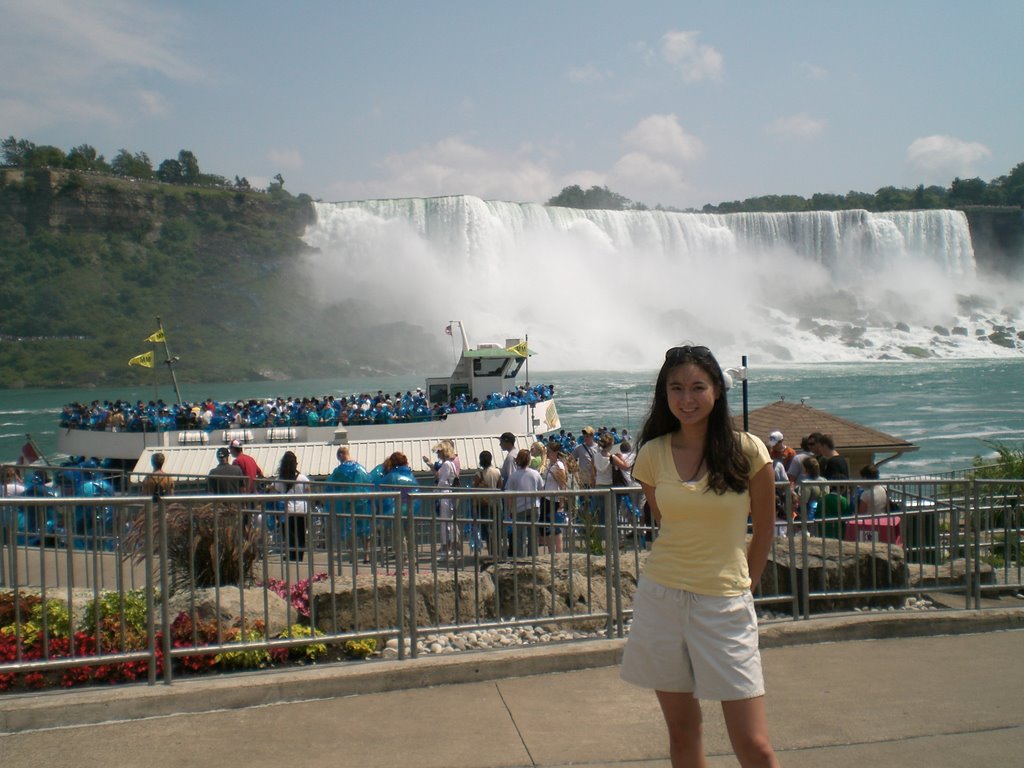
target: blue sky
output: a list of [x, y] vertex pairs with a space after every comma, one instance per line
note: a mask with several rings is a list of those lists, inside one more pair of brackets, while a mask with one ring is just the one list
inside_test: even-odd
[[290, 190], [326, 200], [470, 194], [489, 199], [542, 202], [568, 184], [600, 184], [644, 203], [687, 207], [766, 194], [872, 191], [886, 185], [947, 184], [955, 176], [992, 179], [1024, 160], [1024, 3], [1017, 0], [906, 2], [531, 2], [321, 2], [94, 0], [0, 0], [0, 133], [65, 148], [89, 142], [110, 160], [121, 147], [147, 153], [155, 164], [184, 148], [195, 152], [203, 170], [264, 185], [279, 172]]

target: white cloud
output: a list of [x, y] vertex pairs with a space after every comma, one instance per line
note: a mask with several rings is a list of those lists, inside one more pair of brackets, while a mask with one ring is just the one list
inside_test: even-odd
[[31, 3], [12, 3], [6, 8], [7, 25], [18, 32], [10, 41], [23, 40], [16, 53], [40, 60], [55, 57], [59, 61], [75, 60], [78, 69], [64, 73], [76, 77], [119, 67], [151, 70], [171, 79], [187, 81], [200, 78], [201, 72], [173, 49], [165, 40], [172, 40], [178, 31], [176, 19], [169, 14], [130, 0], [97, 0], [93, 2], [82, 2], [78, 0], [35, 0]]
[[129, 119], [141, 109], [148, 114], [163, 114], [166, 105], [153, 89], [131, 87], [141, 81], [143, 74], [152, 81], [153, 75], [175, 81], [196, 81], [204, 74], [175, 49], [174, 41], [181, 35], [179, 19], [172, 14], [133, 0], [35, 0], [31, 2], [2, 2], [3, 23], [0, 27], [0, 68], [6, 72], [17, 72], [19, 76], [2, 80], [0, 94], [23, 105], [15, 114], [30, 115], [24, 123], [7, 127], [22, 133], [80, 117], [84, 110], [69, 111], [66, 105], [76, 100], [101, 105], [91, 111], [91, 119], [114, 122]]
[[606, 78], [606, 74], [592, 64], [589, 63], [583, 66], [570, 68], [566, 74], [567, 79], [573, 82], [600, 82]]
[[585, 188], [604, 185], [637, 201], [672, 204], [690, 189], [683, 179], [682, 169], [702, 155], [705, 148], [699, 139], [685, 132], [675, 115], [651, 115], [638, 123], [622, 138], [626, 151], [608, 171], [585, 169], [556, 174], [552, 169], [559, 155], [546, 145], [524, 144], [509, 153], [480, 147], [457, 135], [408, 152], [390, 155], [377, 165], [382, 170], [379, 179], [338, 181], [328, 187], [327, 198], [333, 200], [401, 197], [423, 197], [466, 194], [497, 200], [542, 202], [569, 185], [577, 184]]
[[677, 116], [672, 114], [654, 114], [643, 119], [625, 135], [624, 142], [627, 147], [636, 151], [681, 163], [689, 163], [703, 155], [704, 146], [700, 139], [688, 133], [680, 126]]
[[954, 137], [939, 135], [932, 135], [914, 140], [907, 149], [907, 161], [914, 170], [925, 175], [930, 182], [946, 182], [953, 176], [968, 177], [975, 175], [974, 166], [978, 161], [988, 158], [991, 154], [990, 148], [980, 143], [965, 141]]
[[329, 193], [347, 199], [382, 197], [411, 197], [467, 194], [489, 199], [516, 201], [543, 201], [560, 190], [546, 160], [536, 158], [542, 154], [536, 147], [525, 146], [508, 155], [472, 145], [460, 137], [448, 137], [432, 145], [421, 147], [406, 153], [389, 155], [380, 164], [385, 176], [376, 180], [352, 182], [342, 181], [331, 184]]
[[819, 66], [809, 62], [800, 62], [799, 67], [800, 74], [808, 79], [816, 81], [823, 81], [828, 79], [829, 74], [827, 70]]
[[584, 189], [588, 189], [593, 186], [603, 187], [609, 184], [607, 173], [586, 169], [569, 172], [562, 176], [557, 182], [557, 190], [554, 194], [568, 186], [577, 185]]
[[139, 101], [144, 111], [148, 114], [156, 116], [166, 115], [169, 111], [169, 108], [165, 98], [161, 93], [149, 90], [140, 90], [138, 94]]
[[291, 148], [285, 149], [270, 149], [267, 154], [267, 159], [276, 171], [296, 171], [301, 169], [304, 163], [301, 154], [298, 150]]
[[723, 69], [723, 58], [717, 50], [710, 46], [697, 44], [698, 31], [670, 31], [662, 37], [661, 57], [670, 64], [679, 69], [685, 81], [694, 82], [706, 79], [720, 80]]
[[611, 188], [635, 200], [650, 204], [661, 203], [670, 204], [688, 190], [679, 169], [670, 163], [639, 152], [633, 152], [622, 156], [614, 165], [608, 175]]
[[628, 151], [617, 160], [606, 175], [606, 182], [611, 189], [639, 202], [649, 204], [679, 205], [693, 190], [684, 178], [684, 169], [702, 157], [705, 149], [702, 141], [684, 130], [675, 114], [655, 114], [644, 118], [624, 135], [623, 144]]
[[766, 128], [769, 132], [780, 136], [806, 138], [818, 136], [823, 132], [827, 124], [825, 120], [812, 118], [803, 113], [795, 115], [780, 117], [771, 122]]

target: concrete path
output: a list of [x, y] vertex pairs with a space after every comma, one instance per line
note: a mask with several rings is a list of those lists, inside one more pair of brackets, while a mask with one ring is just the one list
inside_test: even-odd
[[[224, 696], [225, 685], [239, 693], [259, 679], [260, 687], [288, 698], [291, 675], [305, 675], [305, 693], [323, 695], [332, 669], [300, 671], [266, 683], [275, 673], [157, 686], [5, 697], [0, 742], [0, 763], [4, 768], [117, 766], [134, 767], [331, 765], [367, 768], [568, 766], [661, 768], [669, 766], [664, 728], [654, 695], [621, 682], [614, 665], [525, 676], [320, 698], [228, 709], [237, 705]], [[926, 766], [1020, 765], [1024, 741], [1024, 663], [1024, 629], [972, 633], [787, 645], [771, 643], [763, 651], [772, 737], [782, 765], [791, 767]], [[389, 688], [390, 665], [399, 665], [406, 676], [418, 667], [422, 681], [490, 675], [489, 664], [515, 664], [527, 671], [611, 663], [621, 651], [621, 640], [566, 646], [360, 666], [357, 675]], [[704, 706], [709, 766], [735, 765], [717, 704]], [[175, 714], [155, 714], [173, 692]], [[144, 719], [91, 722], [139, 715]]]

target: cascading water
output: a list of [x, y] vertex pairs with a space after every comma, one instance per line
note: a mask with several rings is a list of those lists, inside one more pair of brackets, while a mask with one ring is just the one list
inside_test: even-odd
[[440, 330], [452, 319], [464, 320], [474, 341], [497, 341], [526, 332], [543, 356], [543, 369], [650, 368], [668, 346], [684, 342], [705, 343], [727, 360], [746, 353], [753, 362], [1005, 356], [1021, 354], [1022, 294], [1019, 285], [994, 289], [979, 282], [966, 216], [956, 211], [873, 213], [862, 211], [722, 215], [645, 211], [581, 210], [453, 197], [316, 204], [317, 219], [304, 236], [314, 250], [305, 259], [322, 303], [349, 303], [383, 322], [402, 321]]

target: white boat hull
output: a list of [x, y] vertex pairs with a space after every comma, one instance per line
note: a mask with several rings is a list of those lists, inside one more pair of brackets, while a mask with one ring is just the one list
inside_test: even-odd
[[208, 445], [212, 447], [222, 445], [237, 437], [249, 445], [286, 442], [305, 443], [329, 443], [464, 437], [495, 437], [504, 432], [510, 432], [518, 437], [527, 437], [559, 429], [560, 423], [554, 400], [548, 400], [531, 407], [526, 405], [463, 413], [450, 414], [443, 420], [386, 424], [362, 424], [346, 426], [303, 426], [199, 431], [123, 432], [62, 429], [58, 431], [58, 451], [64, 455], [129, 460], [135, 460], [147, 449]]

